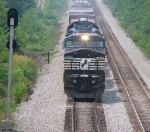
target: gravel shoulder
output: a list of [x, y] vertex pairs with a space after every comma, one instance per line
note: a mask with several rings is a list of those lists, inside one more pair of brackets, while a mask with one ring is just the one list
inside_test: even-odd
[[120, 93], [116, 83], [114, 79], [114, 77], [108, 62], [106, 59], [106, 80], [105, 91], [103, 95], [102, 96], [102, 101], [104, 110], [105, 118], [108, 132], [118, 132], [133, 131], [132, 124], [131, 126], [130, 120], [124, 105], [124, 99], [120, 96], [119, 92]]
[[[62, 78], [63, 72], [63, 55], [62, 44], [68, 24], [68, 19], [69, 11], [66, 11], [64, 15], [61, 19], [59, 25], [61, 25], [60, 29], [62, 33], [61, 38], [59, 41], [59, 45], [55, 48], [59, 51], [58, 52], [55, 56], [57, 56], [49, 63], [51, 64], [46, 64], [41, 67], [38, 73], [37, 81], [35, 85], [34, 92], [31, 96], [29, 101], [21, 104], [17, 111], [14, 115], [15, 119], [15, 121], [18, 125], [18, 131], [29, 132], [63, 132], [64, 128], [64, 124], [66, 107], [66, 103], [67, 97], [64, 93], [63, 82]], [[69, 0], [69, 8], [72, 0]]]

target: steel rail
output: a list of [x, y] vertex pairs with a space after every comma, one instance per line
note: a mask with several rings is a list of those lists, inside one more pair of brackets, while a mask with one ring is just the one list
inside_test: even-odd
[[94, 103], [95, 115], [96, 121], [97, 131], [100, 132], [101, 130], [99, 119], [99, 114], [97, 108], [97, 102], [95, 100]]
[[140, 119], [134, 105], [131, 99], [128, 91], [126, 87], [122, 77], [115, 62], [113, 57], [110, 51], [110, 50], [107, 45], [106, 45], [111, 57], [115, 67], [117, 71], [122, 83], [126, 93], [131, 105], [133, 111], [136, 117], [142, 131], [145, 132], [144, 128], [141, 121], [140, 120]]
[[75, 132], [75, 100], [73, 99], [72, 114], [72, 132]]
[[[106, 46], [109, 52], [115, 67], [120, 78], [126, 93], [130, 103], [133, 111], [135, 115], [140, 127], [142, 131], [143, 132], [145, 132], [144, 128], [140, 119], [133, 103], [131, 99], [128, 91], [126, 87], [122, 77], [119, 71], [114, 59], [112, 54], [108, 46], [107, 47], [107, 43], [106, 42]], [[115, 38], [112, 33], [108, 26], [108, 25], [105, 19], [103, 19], [105, 24], [109, 31], [115, 42], [117, 43]], [[97, 9], [97, 10], [100, 14], [99, 9], [99, 7], [98, 9], [97, 4], [95, 0], [96, 5], [95, 3], [95, 5]], [[128, 64], [130, 64], [128, 60], [126, 58], [124, 54], [123, 55], [125, 58]], [[130, 66], [132, 65], [129, 65], [133, 72], [135, 73], [134, 69]], [[140, 80], [139, 79], [136, 74], [133, 74], [137, 77], [140, 82], [140, 84], [142, 84]], [[147, 93], [146, 96], [147, 94], [149, 99], [150, 99], [148, 93], [146, 92]], [[118, 43], [117, 46], [119, 47], [120, 50], [120, 47], [118, 45]], [[98, 23], [99, 27], [100, 27], [100, 26]], [[145, 91], [147, 90], [143, 90]], [[142, 86], [143, 88], [143, 85]]]
[[[140, 84], [144, 92], [149, 100], [150, 100], [150, 96], [143, 85], [136, 73], [134, 69], [133, 68], [125, 55], [126, 54], [122, 54], [124, 57], [132, 71]], [[122, 53], [123, 53], [123, 51], [118, 44], [117, 41], [112, 32], [108, 26], [108, 25], [105, 19], [104, 18], [104, 22], [108, 29], [115, 42], [117, 45], [117, 46], [121, 52]]]

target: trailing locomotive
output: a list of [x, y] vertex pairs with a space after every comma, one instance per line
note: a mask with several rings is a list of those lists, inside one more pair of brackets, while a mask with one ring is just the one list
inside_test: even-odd
[[98, 31], [98, 27], [93, 23], [84, 18], [85, 19], [80, 19], [80, 20], [71, 24], [67, 29], [66, 37], [63, 44], [64, 50], [64, 72], [63, 76], [64, 84], [64, 90], [66, 94], [70, 97], [77, 99], [86, 99], [84, 100], [90, 99], [95, 100], [93, 99], [100, 100], [105, 88], [105, 40], [101, 33]]

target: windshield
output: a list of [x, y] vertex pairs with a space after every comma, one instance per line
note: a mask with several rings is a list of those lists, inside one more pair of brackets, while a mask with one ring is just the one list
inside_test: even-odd
[[91, 42], [87, 41], [89, 42], [74, 41], [67, 41], [66, 43], [66, 47], [84, 47], [85, 44], [85, 47], [96, 48], [104, 48], [104, 42], [102, 41], [89, 41]]
[[79, 41], [67, 41], [66, 43], [66, 47], [83, 47], [83, 43]]
[[88, 42], [86, 43], [86, 47], [96, 47], [103, 48], [104, 46], [103, 42], [101, 41], [94, 42], [96, 41], [92, 42]]

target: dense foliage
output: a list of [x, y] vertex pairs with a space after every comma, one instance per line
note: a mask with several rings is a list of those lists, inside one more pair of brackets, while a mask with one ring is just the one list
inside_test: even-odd
[[[46, 47], [48, 44], [52, 51], [54, 47], [54, 36], [57, 35], [57, 31], [54, 30], [54, 24], [56, 24], [57, 20], [53, 19], [50, 19], [50, 20], [45, 17], [44, 14], [41, 13], [41, 10], [36, 10], [33, 8], [32, 8], [26, 12], [21, 20], [20, 26], [17, 29], [17, 39], [20, 45], [20, 49], [24, 51], [25, 52], [44, 52], [46, 51]], [[21, 37], [22, 36], [24, 37]]]
[[18, 10], [20, 17], [23, 15], [21, 14], [23, 14], [29, 9], [32, 7], [35, 7], [36, 6], [36, 2], [35, 4], [34, 0], [19, 0], [15, 2], [14, 0], [6, 0], [6, 7], [10, 8], [14, 8]]
[[[36, 76], [36, 65], [35, 61], [25, 55], [27, 53], [32, 54], [37, 53], [46, 53], [46, 50], [53, 50], [58, 41], [59, 33], [55, 27], [59, 20], [60, 15], [65, 9], [67, 2], [68, 1], [60, 0], [55, 1], [51, 0], [45, 0], [44, 8], [42, 11], [41, 6], [37, 8], [38, 0], [21, 0], [17, 1], [11, 0], [0, 0], [0, 13], [1, 11], [0, 18], [0, 126], [2, 120], [5, 119], [6, 101], [7, 90], [8, 78], [8, 69], [9, 51], [6, 47], [6, 43], [9, 37], [9, 29], [6, 24], [7, 22], [7, 15], [8, 9], [12, 8], [16, 8], [19, 13], [19, 23], [14, 33], [15, 33], [14, 38], [17, 42], [20, 47], [14, 52], [13, 57], [12, 74], [11, 97], [11, 111], [15, 111], [17, 104], [23, 101], [27, 101], [30, 93], [32, 93], [33, 82]], [[19, 53], [23, 53], [24, 55], [20, 55]]]
[[[46, 50], [53, 50], [58, 40], [59, 33], [60, 32], [55, 29], [55, 25], [56, 25], [59, 19], [60, 15], [60, 11], [65, 8], [61, 8], [64, 7], [65, 7], [66, 1], [62, 0], [56, 0], [58, 1], [49, 0], [51, 1], [46, 1], [43, 9], [43, 11], [41, 7], [37, 8], [38, 7], [34, 8], [33, 7], [28, 10], [23, 14], [21, 19], [20, 20], [20, 25], [16, 30], [17, 36], [17, 41], [18, 41], [20, 45], [20, 49], [25, 52], [37, 52], [46, 53]], [[49, 47], [48, 49], [46, 48]]]
[[149, 19], [150, 21], [150, 8], [149, 10], [150, 5], [150, 1], [148, 0], [103, 0], [104, 2], [110, 6], [112, 10], [114, 15], [117, 16], [120, 22], [121, 26], [125, 28], [128, 34], [139, 47], [143, 52], [146, 56], [150, 58], [150, 24]]

